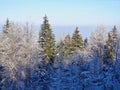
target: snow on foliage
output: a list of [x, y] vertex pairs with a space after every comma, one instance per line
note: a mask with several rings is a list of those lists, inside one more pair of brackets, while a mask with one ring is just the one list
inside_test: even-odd
[[[2, 65], [4, 69], [3, 77], [4, 77], [2, 81], [3, 84], [8, 85], [5, 87], [3, 87], [3, 89], [7, 89], [9, 87], [19, 88], [19, 85], [21, 86], [26, 78], [27, 78], [27, 75], [29, 71], [28, 72], [27, 68], [31, 68], [33, 67], [35, 62], [34, 57], [35, 59], [35, 53], [37, 53], [37, 45], [34, 40], [32, 30], [31, 32], [32, 28], [27, 28], [30, 29], [26, 32], [25, 30], [27, 29], [24, 30], [23, 26], [12, 23], [11, 23], [10, 27], [7, 29], [8, 31], [7, 33], [1, 32], [0, 41], [1, 42], [0, 45], [0, 54], [1, 52], [0, 57], [1, 55], [0, 60], [0, 62]], [[13, 83], [17, 82], [16, 85]], [[28, 27], [27, 25], [24, 27]], [[27, 36], [32, 35], [29, 37]], [[19, 82], [21, 83], [18, 84], [18, 82]], [[34, 64], [33, 62], [34, 59]], [[28, 40], [29, 38], [29, 42]]]
[[[5, 29], [8, 31], [0, 32], [0, 89], [3, 90], [119, 90], [120, 88], [120, 57], [119, 44], [120, 38], [117, 38], [116, 42], [115, 43], [114, 51], [116, 58], [115, 57], [113, 61], [111, 58], [104, 58], [106, 54], [103, 52], [105, 52], [105, 48], [104, 47], [106, 39], [104, 35], [104, 29], [103, 27], [99, 27], [95, 33], [91, 36], [91, 40], [90, 41], [86, 47], [87, 49], [75, 51], [71, 52], [73, 53], [68, 52], [69, 54], [67, 58], [67, 63], [65, 62], [66, 58], [65, 57], [66, 53], [64, 53], [64, 47], [63, 50], [59, 51], [55, 58], [55, 60], [50, 60], [54, 62], [51, 62], [47, 63], [43, 60], [45, 60], [45, 56], [44, 54], [40, 54], [40, 50], [42, 50], [37, 46], [39, 46], [35, 39], [32, 31], [32, 27], [27, 24], [24, 26], [12, 23], [11, 23], [9, 27], [10, 28]], [[97, 34], [98, 30], [102, 30], [99, 33], [98, 32]], [[104, 62], [107, 61], [107, 63]]]

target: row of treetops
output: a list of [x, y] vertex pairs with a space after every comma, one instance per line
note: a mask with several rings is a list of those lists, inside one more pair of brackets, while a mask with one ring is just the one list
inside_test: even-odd
[[[56, 46], [55, 39], [55, 35], [53, 33], [47, 17], [46, 15], [43, 19], [44, 19], [42, 24], [41, 25], [40, 31], [39, 34], [39, 38], [38, 42], [40, 46], [41, 50], [40, 53], [42, 53], [46, 55], [47, 60], [52, 58], [55, 57], [56, 53], [59, 53], [60, 51], [64, 52], [65, 56], [73, 51], [82, 51], [87, 48], [89, 43], [88, 44], [88, 39], [83, 40], [81, 34], [79, 34], [79, 31], [77, 26], [76, 28], [72, 36], [72, 38], [69, 34], [65, 36], [64, 40], [61, 40]], [[116, 27], [115, 25], [112, 31], [108, 33], [108, 38], [106, 40], [106, 46], [110, 46], [111, 48], [107, 47], [109, 50], [107, 51], [111, 51], [112, 46], [113, 47], [111, 44], [111, 42], [115, 42], [114, 41], [118, 36], [118, 32]], [[100, 32], [105, 28], [100, 28], [98, 29], [99, 31], [93, 34], [91, 38], [92, 45], [94, 42], [99, 43], [103, 43], [104, 38], [103, 34], [104, 36], [104, 34]], [[3, 28], [3, 32], [7, 32], [7, 28], [9, 28], [10, 23], [8, 18], [6, 21], [6, 24], [4, 26], [6, 29], [5, 31]]]

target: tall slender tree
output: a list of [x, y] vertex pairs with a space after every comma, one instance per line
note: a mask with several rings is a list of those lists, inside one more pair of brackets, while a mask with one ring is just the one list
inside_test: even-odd
[[43, 17], [44, 20], [42, 26], [41, 24], [41, 29], [39, 35], [39, 43], [42, 49], [42, 51], [45, 55], [46, 56], [45, 61], [48, 62], [50, 61], [48, 60], [53, 60], [53, 59], [55, 55], [55, 42], [54, 33], [53, 35], [52, 30], [49, 23], [47, 16], [45, 15], [44, 19]]
[[72, 48], [71, 39], [71, 38], [69, 34], [65, 36], [64, 43], [64, 58], [66, 63], [68, 63], [68, 60], [69, 56], [71, 53]]
[[82, 37], [79, 33], [78, 27], [77, 26], [72, 37], [72, 47], [76, 49], [77, 50], [83, 50], [83, 42]]
[[87, 49], [88, 45], [88, 39], [86, 37], [84, 40], [84, 44], [83, 44], [85, 49]]
[[68, 55], [71, 51], [71, 38], [69, 34], [65, 36], [64, 42], [64, 46], [65, 54]]
[[112, 35], [114, 40], [116, 40], [118, 37], [118, 31], [116, 26], [114, 26], [112, 30]]
[[8, 18], [7, 19], [5, 25], [4, 23], [3, 31], [4, 33], [8, 33], [10, 31], [8, 31], [10, 27], [10, 22]]
[[106, 57], [113, 60], [114, 58], [115, 60], [115, 56], [116, 50], [115, 51], [116, 48], [116, 44], [118, 43], [116, 43], [118, 36], [118, 31], [115, 25], [112, 30], [112, 32], [111, 30], [108, 34], [108, 39], [106, 43]]
[[106, 43], [106, 57], [111, 59], [115, 59], [113, 58], [115, 57], [113, 51], [112, 53], [113, 47], [113, 39], [109, 31], [108, 35], [108, 39]]

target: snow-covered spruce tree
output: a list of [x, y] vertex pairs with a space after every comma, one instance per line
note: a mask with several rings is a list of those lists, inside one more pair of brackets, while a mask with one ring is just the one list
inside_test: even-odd
[[68, 63], [68, 58], [71, 53], [72, 49], [72, 47], [71, 38], [69, 34], [65, 36], [64, 41], [64, 54], [65, 62]]
[[115, 57], [114, 53], [112, 52], [113, 48], [113, 44], [112, 46], [113, 42], [112, 44], [113, 40], [113, 39], [111, 35], [110, 36], [110, 31], [108, 34], [108, 39], [106, 43], [106, 58], [114, 59]]
[[[113, 29], [113, 30], [108, 33], [108, 40], [106, 42], [106, 59], [108, 60], [109, 59], [114, 60], [116, 56], [116, 49], [115, 51], [116, 48], [118, 35], [118, 31], [115, 25]], [[111, 61], [106, 61], [106, 63], [109, 63]]]
[[[9, 90], [15, 90], [20, 89], [24, 90], [27, 86], [27, 82], [26, 79], [27, 79], [29, 75], [28, 70], [29, 69], [33, 67], [36, 60], [34, 60], [37, 54], [36, 49], [37, 51], [37, 46], [32, 36], [29, 43], [27, 41], [28, 37], [27, 39], [26, 33], [23, 27], [23, 26], [17, 24], [11, 23], [10, 28], [9, 26], [8, 31], [7, 33], [1, 32], [0, 39], [0, 56], [0, 62], [4, 69], [2, 76], [2, 89]], [[31, 34], [33, 34], [32, 32]]]
[[83, 43], [85, 51], [86, 50], [87, 50], [89, 45], [88, 40], [88, 38], [85, 38]]
[[71, 49], [71, 38], [69, 34], [65, 36], [64, 41], [64, 46], [65, 44], [64, 49], [70, 51]]
[[5, 25], [4, 23], [3, 31], [4, 33], [8, 33], [9, 28], [11, 24], [10, 23], [9, 19], [7, 19]]
[[78, 27], [77, 26], [73, 34], [72, 39], [72, 48], [76, 50], [81, 50], [79, 51], [83, 50], [83, 42], [82, 37], [79, 33]]
[[52, 30], [49, 23], [47, 16], [46, 16], [42, 19], [44, 19], [42, 26], [41, 24], [41, 29], [39, 35], [39, 42], [40, 46], [42, 49], [40, 52], [42, 51], [46, 58], [45, 57], [45, 62], [48, 62], [46, 63], [50, 62], [51, 59], [52, 63], [55, 56], [55, 42], [54, 33], [53, 35]]

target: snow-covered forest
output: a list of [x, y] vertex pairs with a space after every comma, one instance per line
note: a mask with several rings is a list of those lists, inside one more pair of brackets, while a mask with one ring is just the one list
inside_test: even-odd
[[78, 27], [75, 27], [75, 30], [71, 37], [69, 34], [65, 36], [64, 40], [59, 41], [55, 41], [55, 36], [52, 31], [53, 31], [48, 20], [47, 16], [43, 17], [43, 22], [40, 27], [40, 31], [39, 31], [38, 35], [34, 34], [34, 26], [28, 23], [24, 25], [19, 23], [14, 23], [13, 21], [9, 21], [9, 19], [7, 19], [0, 33], [0, 90], [119, 90], [120, 88], [120, 33], [117, 27], [118, 26], [113, 26], [109, 32], [108, 33], [105, 27], [106, 26], [99, 26], [92, 32], [90, 37], [83, 39], [81, 35]]

